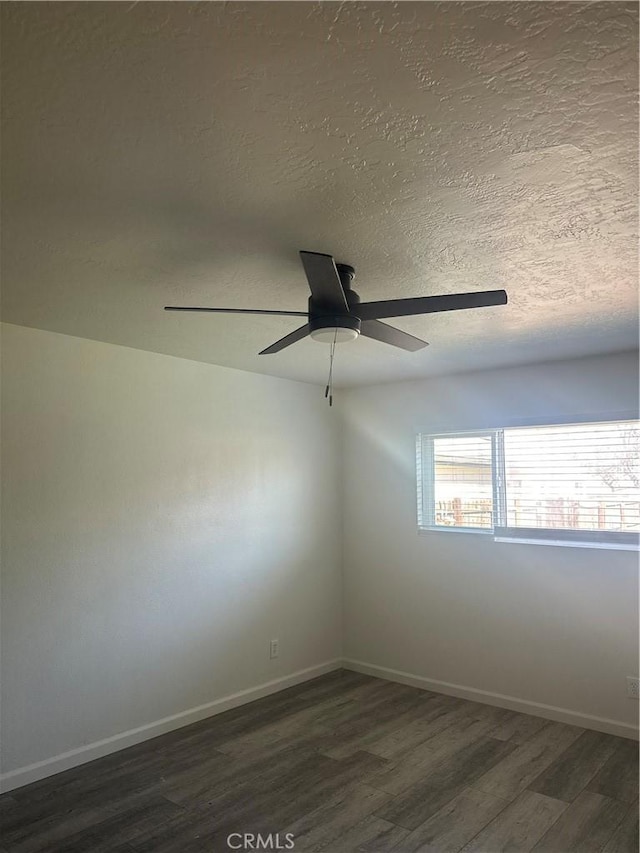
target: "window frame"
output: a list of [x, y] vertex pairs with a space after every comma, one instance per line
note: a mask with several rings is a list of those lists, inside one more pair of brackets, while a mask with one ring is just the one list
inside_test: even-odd
[[[416, 437], [417, 503], [418, 532], [427, 534], [435, 532], [479, 534], [500, 543], [533, 544], [625, 550], [640, 550], [640, 534], [628, 531], [582, 530], [556, 528], [528, 528], [507, 526], [507, 502], [504, 439], [505, 431], [521, 428], [591, 425], [635, 421], [640, 428], [640, 420], [637, 412], [632, 413], [624, 412], [605, 417], [601, 415], [553, 419], [522, 420], [498, 427], [487, 427], [465, 430], [429, 432], [419, 432]], [[441, 438], [450, 439], [476, 437], [490, 437], [492, 447], [491, 464], [493, 495], [492, 528], [439, 525], [435, 523], [435, 479], [434, 440]]]
[[[421, 530], [438, 531], [447, 531], [477, 533], [494, 536], [494, 525], [490, 528], [437, 525], [435, 521], [435, 476], [434, 453], [434, 440], [441, 438], [451, 439], [467, 437], [490, 437], [492, 452], [491, 456], [492, 476], [493, 506], [492, 516], [495, 521], [496, 501], [496, 479], [494, 475], [494, 469], [496, 454], [496, 429], [482, 429], [465, 431], [438, 433], [422, 433], [417, 436], [418, 469], [420, 473], [418, 484], [419, 499], [418, 504], [418, 525]], [[429, 491], [425, 493], [424, 486], [426, 482], [431, 484]], [[424, 452], [424, 443], [426, 437], [428, 452]]]

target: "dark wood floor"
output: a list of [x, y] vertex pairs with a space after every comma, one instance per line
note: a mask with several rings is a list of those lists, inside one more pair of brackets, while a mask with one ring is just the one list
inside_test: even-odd
[[427, 851], [431, 853], [521, 851], [631, 853], [638, 852], [638, 754], [636, 742], [347, 672], [339, 671], [10, 793], [0, 798], [2, 853], [103, 853], [185, 853], [241, 849], [239, 834], [272, 834], [271, 845], [285, 849], [292, 832], [296, 851]]

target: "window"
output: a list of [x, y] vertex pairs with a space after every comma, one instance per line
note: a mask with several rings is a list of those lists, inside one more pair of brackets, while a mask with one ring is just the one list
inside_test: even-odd
[[473, 531], [492, 535], [498, 539], [556, 542], [562, 544], [637, 547], [640, 530], [640, 423], [636, 420], [521, 427], [435, 435], [419, 435], [418, 442], [419, 527], [423, 529]]

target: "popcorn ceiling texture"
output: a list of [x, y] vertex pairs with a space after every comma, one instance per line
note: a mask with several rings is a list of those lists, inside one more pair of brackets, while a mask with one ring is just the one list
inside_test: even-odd
[[4, 249], [3, 317], [4, 321], [310, 382], [325, 382], [328, 349], [308, 339], [273, 357], [256, 352], [298, 326], [297, 318], [166, 314], [164, 303], [305, 310], [308, 292], [297, 250], [325, 251], [357, 268], [356, 288], [364, 301], [506, 287], [510, 300], [508, 307], [392, 320], [393, 325], [431, 341], [428, 349], [410, 354], [364, 338], [337, 350], [336, 384], [350, 385], [629, 349], [637, 347], [637, 3], [309, 3], [55, 3], [3, 4]]

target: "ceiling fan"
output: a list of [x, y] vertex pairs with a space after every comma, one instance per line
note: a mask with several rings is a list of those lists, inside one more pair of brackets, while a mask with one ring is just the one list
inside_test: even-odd
[[347, 264], [336, 264], [330, 255], [301, 250], [300, 255], [311, 292], [307, 312], [176, 306], [165, 306], [166, 311], [230, 313], [295, 316], [308, 318], [305, 324], [260, 352], [261, 355], [276, 353], [309, 335], [314, 340], [331, 344], [352, 340], [361, 335], [410, 351], [416, 351], [428, 345], [425, 341], [381, 322], [381, 318], [416, 315], [507, 304], [507, 293], [503, 290], [498, 290], [434, 296], [397, 299], [361, 303], [359, 295], [350, 287], [356, 271]]

